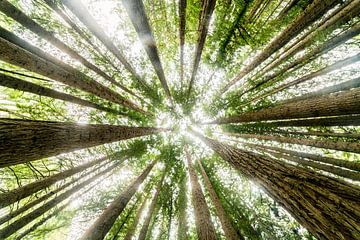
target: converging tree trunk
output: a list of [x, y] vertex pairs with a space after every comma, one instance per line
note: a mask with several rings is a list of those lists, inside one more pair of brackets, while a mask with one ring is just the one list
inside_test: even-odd
[[148, 175], [154, 166], [158, 162], [155, 160], [146, 167], [144, 171], [140, 174], [138, 178], [133, 181], [119, 196], [114, 199], [112, 203], [108, 206], [91, 226], [84, 234], [81, 238], [83, 240], [100, 240], [104, 238], [118, 217], [122, 212], [125, 208], [127, 204], [135, 193], [138, 188]]
[[155, 194], [153, 197], [151, 202], [142, 227], [139, 234], [138, 239], [139, 240], [145, 240], [148, 233], [148, 231], [151, 219], [152, 219], [155, 208], [157, 203], [158, 197], [162, 188], [163, 183], [166, 173], [166, 171], [164, 171], [162, 175], [161, 179], [158, 184], [156, 190]]
[[189, 237], [188, 232], [187, 213], [186, 215], [187, 203], [187, 189], [186, 185], [187, 181], [186, 180], [186, 176], [183, 176], [183, 178], [180, 183], [179, 188], [179, 195], [178, 199], [179, 203], [178, 204], [179, 208], [178, 213], [178, 225], [177, 236], [178, 240], [187, 240]]
[[187, 159], [189, 176], [190, 176], [191, 188], [192, 197], [191, 197], [195, 215], [195, 221], [198, 239], [213, 239], [211, 240], [217, 239], [216, 234], [215, 228], [211, 220], [211, 215], [202, 190], [197, 177], [190, 155], [187, 149], [185, 147], [185, 154]]
[[133, 127], [110, 125], [81, 124], [62, 122], [39, 121], [33, 120], [0, 119], [0, 150], [0, 162], [3, 166], [18, 163], [22, 163], [73, 151], [116, 141], [154, 134], [165, 130], [166, 129], [139, 127]]
[[338, 180], [318, 174], [312, 171], [303, 169], [292, 165], [250, 152], [241, 150], [208, 138], [196, 132], [191, 132], [198, 137], [230, 164], [244, 175], [258, 184], [273, 198], [278, 202], [318, 239], [359, 239], [358, 220], [360, 216], [360, 207], [359, 203], [360, 195], [360, 187]]
[[180, 77], [181, 87], [183, 86], [184, 82], [184, 52], [185, 38], [186, 18], [186, 14], [187, 0], [179, 0], [179, 34], [180, 58]]
[[146, 205], [147, 201], [147, 199], [145, 198], [142, 203], [137, 212], [133, 222], [128, 228], [126, 234], [124, 238], [124, 240], [132, 240], [133, 237], [136, 229], [138, 225], [140, 218], [142, 215]]
[[216, 212], [219, 218], [224, 232], [227, 240], [237, 240], [244, 239], [244, 237], [243, 236], [238, 234], [236, 230], [234, 229], [230, 219], [229, 218], [226, 213], [219, 198], [214, 189], [202, 165], [202, 162], [198, 160], [198, 164], [200, 168], [201, 175], [202, 175], [206, 188], [208, 191], [211, 199], [215, 207]]

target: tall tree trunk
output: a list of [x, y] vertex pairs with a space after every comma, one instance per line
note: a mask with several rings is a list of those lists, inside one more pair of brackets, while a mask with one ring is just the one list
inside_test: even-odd
[[68, 190], [49, 201], [22, 217], [8, 225], [0, 230], [0, 239], [4, 239], [8, 237], [37, 218], [56, 206], [58, 204], [65, 200], [73, 194], [89, 184], [101, 176], [112, 170], [119, 165], [117, 162], [106, 169], [100, 172], [81, 183]]
[[[4, 193], [0, 193], [0, 208], [7, 206], [20, 200], [33, 194], [54, 184], [55, 183], [65, 179], [79, 173], [84, 171], [98, 164], [105, 162], [109, 157], [103, 157], [98, 159], [97, 159], [70, 169], [39, 180], [35, 182], [26, 185]], [[125, 157], [122, 158], [121, 161], [125, 161]]]
[[314, 92], [312, 92], [296, 97], [290, 99], [280, 103], [280, 104], [284, 104], [298, 101], [312, 98], [317, 97], [323, 96], [337, 92], [350, 90], [351, 89], [356, 88], [360, 88], [360, 77], [358, 77], [338, 84], [327, 87]]
[[178, 207], [178, 222], [177, 239], [180, 240], [186, 240], [189, 238], [188, 231], [187, 216], [186, 212], [187, 206], [187, 189], [186, 185], [187, 181], [186, 180], [186, 176], [184, 176], [180, 183], [179, 187], [179, 191], [178, 202], [179, 200]]
[[241, 235], [239, 235], [235, 229], [234, 229], [231, 221], [226, 213], [218, 196], [213, 188], [213, 187], [202, 165], [201, 161], [198, 160], [198, 164], [200, 168], [201, 174], [203, 178], [206, 187], [209, 193], [209, 195], [215, 207], [216, 212], [220, 220], [225, 236], [227, 240], [235, 240], [246, 239]]
[[[89, 78], [85, 75], [66, 64], [62, 63], [58, 66], [59, 60], [55, 60], [54, 58], [37, 48], [18, 38], [16, 40], [20, 41], [14, 44], [0, 37], [0, 49], [2, 53], [0, 59], [11, 64], [18, 66], [47, 77], [72, 87], [77, 88], [83, 91], [88, 92], [112, 102], [128, 107], [138, 112], [149, 114], [136, 105], [117, 93], [97, 82]], [[17, 45], [20, 42], [26, 44], [26, 50], [21, 47]]]
[[282, 21], [283, 19], [292, 8], [296, 6], [299, 1], [300, 0], [289, 0], [289, 2], [287, 4], [282, 10], [279, 14], [277, 18], [279, 20], [277, 21]]
[[163, 131], [166, 129], [139, 127], [133, 127], [110, 125], [81, 124], [62, 122], [38, 121], [32, 120], [0, 119], [0, 150], [0, 161], [1, 165], [6, 166], [13, 164], [22, 163], [47, 157], [54, 156], [59, 154], [112, 142], [148, 135]]
[[250, 23], [253, 19], [253, 18], [258, 10], [260, 10], [260, 6], [263, 4], [264, 0], [255, 0], [250, 12], [247, 17], [246, 20], [247, 23]]
[[7, 75], [0, 73], [0, 86], [6, 87], [22, 91], [28, 92], [42, 96], [50, 97], [56, 99], [58, 99], [76, 104], [87, 107], [90, 107], [98, 110], [126, 116], [128, 114], [109, 108], [105, 107], [95, 103], [80, 98], [72, 95], [60, 92], [29, 82]]
[[198, 31], [199, 34], [196, 47], [194, 60], [193, 64], [193, 68], [188, 89], [187, 96], [188, 97], [190, 96], [199, 66], [203, 49], [205, 44], [206, 39], [211, 18], [213, 12], [215, 8], [216, 2], [216, 0], [202, 0], [202, 6], [201, 13], [199, 18], [199, 22]]
[[196, 229], [197, 229], [197, 235], [198, 239], [209, 240], [213, 240], [217, 239], [216, 234], [215, 228], [211, 220], [211, 215], [202, 190], [197, 177], [190, 155], [187, 149], [185, 147], [185, 154], [187, 159], [189, 175], [190, 177], [192, 197], [192, 204], [194, 209]]
[[[0, 218], [0, 225], [14, 218], [24, 212], [35, 206], [40, 203], [48, 199], [52, 196], [60, 192], [69, 186], [75, 183], [80, 181], [84, 177], [82, 174], [81, 176], [71, 181], [70, 181], [55, 189], [50, 191], [44, 195], [31, 202], [26, 204], [19, 208], [10, 212], [6, 215]], [[107, 164], [106, 162], [103, 164], [98, 166], [92, 170], [87, 173], [87, 175], [94, 173]], [[39, 188], [34, 184], [33, 183], [34, 188]], [[43, 180], [40, 180], [35, 183], [38, 183], [42, 181]], [[23, 186], [26, 187], [33, 184], [29, 184], [30, 185]], [[44, 189], [50, 185], [49, 185], [41, 189]], [[32, 192], [35, 193], [35, 191], [31, 189]], [[16, 189], [19, 194], [19, 189]], [[5, 197], [6, 201], [8, 201], [7, 197], [6, 199]], [[1, 200], [3, 198], [1, 197], [0, 197]], [[24, 187], [19, 187], [22, 188]], [[15, 191], [10, 191], [13, 192]]]
[[142, 203], [136, 214], [135, 218], [132, 224], [128, 228], [126, 234], [124, 238], [124, 240], [132, 240], [133, 237], [138, 224], [141, 216], [142, 216], [144, 210], [147, 202], [147, 199], [145, 198]]
[[85, 66], [104, 78], [105, 79], [114, 84], [117, 85], [118, 83], [103, 71], [93, 64], [88, 61], [83, 57], [64, 43], [55, 37], [54, 34], [48, 31], [42, 27], [6, 0], [2, 0], [0, 3], [0, 10], [9, 17], [13, 18], [13, 19], [21, 24], [26, 28], [30, 30], [36, 34], [50, 42], [53, 45], [62, 51], [66, 53], [74, 59], [80, 62]]
[[179, 0], [179, 35], [180, 43], [179, 41], [180, 51], [180, 75], [181, 89], [184, 83], [184, 51], [185, 39], [186, 19], [186, 14], [187, 0]]
[[121, 0], [129, 16], [136, 31], [151, 62], [159, 79], [167, 97], [172, 102], [171, 94], [167, 83], [161, 62], [158, 51], [156, 43], [148, 21], [143, 3], [141, 0]]
[[91, 33], [95, 35], [106, 47], [124, 66], [126, 70], [130, 72], [135, 79], [147, 90], [151, 90], [151, 88], [146, 82], [136, 71], [133, 67], [126, 59], [122, 52], [115, 45], [112, 40], [111, 40], [97, 23], [95, 19], [94, 19], [80, 0], [76, 1], [62, 0], [62, 2], [73, 14], [77, 16], [80, 21], [91, 31]]
[[360, 195], [360, 189], [358, 186], [318, 174], [312, 171], [304, 169], [246, 151], [241, 150], [236, 148], [205, 137], [199, 133], [191, 131], [225, 160], [247, 177], [254, 181], [268, 193], [278, 202], [301, 224], [309, 230], [309, 232], [319, 239], [355, 239], [359, 238], [359, 229], [358, 220], [360, 216], [360, 207], [359, 203]]
[[335, 141], [327, 140], [308, 139], [304, 138], [295, 138], [291, 137], [273, 136], [266, 135], [252, 134], [237, 134], [238, 137], [245, 138], [254, 138], [260, 140], [265, 140], [274, 141], [282, 143], [286, 143], [302, 145], [316, 147], [320, 148], [331, 149], [340, 151], [344, 151], [356, 153], [360, 153], [360, 143], [356, 142]]
[[221, 94], [225, 93], [229, 88], [237, 82], [241, 80], [244, 76], [254, 69], [275, 52], [281, 48], [303, 30], [319, 18], [321, 17], [330, 9], [341, 1], [335, 0], [314, 0], [298, 17], [281, 32], [281, 34], [276, 37], [247, 65], [240, 71], [236, 77], [223, 87], [220, 91]]
[[122, 212], [130, 200], [137, 190], [138, 188], [148, 175], [154, 166], [158, 162], [155, 160], [146, 167], [144, 171], [140, 174], [138, 178], [133, 181], [119, 196], [114, 199], [112, 203], [108, 206], [91, 226], [84, 234], [81, 238], [83, 240], [99, 240], [104, 238], [118, 217]]
[[149, 207], [149, 209], [146, 216], [144, 220], [144, 222], [139, 234], [138, 239], [139, 240], [145, 240], [148, 233], [148, 231], [151, 219], [152, 219], [153, 215], [157, 202], [158, 197], [162, 188], [163, 183], [166, 173], [166, 171], [164, 171], [162, 175], [161, 179], [158, 184], [156, 190], [154, 197], [153, 197]]
[[275, 106], [254, 112], [243, 113], [242, 115], [221, 118], [209, 123], [214, 124], [219, 124], [236, 123], [257, 121], [290, 119], [303, 118], [346, 115], [351, 114], [360, 114], [360, 89], [356, 88], [351, 90], [332, 94], [331, 95], [308, 99]]

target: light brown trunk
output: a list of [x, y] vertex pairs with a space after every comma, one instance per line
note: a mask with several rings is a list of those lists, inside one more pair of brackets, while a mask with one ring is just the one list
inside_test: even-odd
[[190, 178], [191, 186], [192, 198], [192, 204], [194, 209], [195, 217], [195, 222], [197, 231], [197, 235], [198, 239], [205, 240], [213, 240], [217, 239], [216, 234], [215, 228], [211, 220], [211, 215], [202, 190], [197, 177], [195, 169], [194, 169], [190, 155], [186, 148], [185, 153], [187, 159], [188, 165], [188, 170]]
[[5, 119], [0, 119], [0, 150], [0, 162], [2, 166], [26, 162], [56, 155], [103, 144], [152, 134], [164, 131], [163, 129], [140, 127], [133, 127], [110, 125], [80, 124], [64, 122], [58, 122], [27, 120]]
[[199, 133], [192, 132], [197, 136], [241, 173], [257, 183], [261, 187], [273, 198], [283, 206], [301, 224], [309, 230], [313, 235], [319, 239], [326, 239], [330, 240], [339, 239], [357, 239], [360, 237], [358, 220], [360, 216], [360, 207], [359, 203], [360, 195], [360, 187], [328, 177], [294, 166], [246, 151], [241, 150], [236, 148], [205, 137]]
[[137, 212], [134, 220], [132, 224], [128, 228], [126, 234], [124, 238], [124, 240], [132, 240], [134, 234], [137, 226], [139, 222], [141, 216], [144, 210], [146, 205], [147, 200], [146, 197], [143, 201], [143, 202]]
[[122, 212], [130, 200], [137, 190], [138, 188], [148, 175], [156, 163], [156, 160], [149, 164], [146, 168], [140, 175], [137, 179], [136, 179], [117, 197], [113, 201], [102, 213], [83, 235], [81, 238], [83, 240], [102, 240], [106, 235], [118, 217]]
[[224, 231], [226, 239], [231, 240], [237, 240], [244, 239], [244, 237], [243, 236], [238, 234], [236, 230], [234, 229], [230, 219], [229, 218], [224, 209], [221, 202], [210, 181], [202, 165], [201, 161], [198, 160], [198, 164], [200, 168], [201, 174], [203, 178], [206, 188], [208, 191], [211, 199], [215, 207], [216, 211], [221, 223], [223, 231]]

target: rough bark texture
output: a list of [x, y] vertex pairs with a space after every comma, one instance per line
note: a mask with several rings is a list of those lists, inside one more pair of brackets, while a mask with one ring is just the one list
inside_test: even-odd
[[199, 34], [196, 47], [194, 60], [192, 73], [191, 76], [188, 90], [187, 95], [189, 98], [194, 83], [200, 62], [202, 53], [206, 39], [208, 31], [210, 20], [216, 4], [216, 0], [203, 0], [202, 3], [202, 8], [199, 20], [198, 32]]
[[179, 0], [179, 35], [180, 43], [179, 41], [180, 51], [180, 76], [181, 86], [183, 85], [184, 81], [184, 52], [185, 38], [186, 18], [186, 14], [187, 0]]
[[258, 121], [271, 120], [293, 119], [300, 118], [305, 118], [327, 116], [337, 116], [351, 114], [360, 114], [360, 90], [359, 88], [332, 94], [327, 96], [323, 96], [315, 98], [298, 101], [287, 104], [280, 105], [260, 110], [256, 112], [251, 112], [236, 116], [221, 118], [212, 122], [214, 124], [221, 124], [234, 123]]
[[168, 86], [160, 59], [156, 43], [147, 18], [143, 3], [141, 0], [122, 0], [122, 2], [127, 11], [128, 15], [129, 16], [136, 31], [151, 62], [160, 81], [164, 90], [166, 95], [170, 101], [172, 101], [171, 94]]
[[139, 177], [135, 180], [108, 206], [91, 226], [84, 234], [81, 238], [83, 240], [100, 240], [104, 238], [118, 217], [122, 212], [130, 200], [137, 190], [140, 185], [145, 179], [153, 168], [157, 161], [153, 161], [152, 163], [147, 166], [145, 170], [141, 173]]
[[359, 228], [360, 206], [359, 202], [360, 196], [360, 187], [345, 182], [321, 175], [309, 170], [304, 169], [246, 151], [241, 150], [236, 148], [205, 137], [202, 135], [193, 131], [193, 133], [201, 139], [211, 148], [234, 167], [251, 180], [255, 181], [259, 185], [287, 210], [297, 221], [309, 230], [313, 235], [319, 239], [326, 239], [330, 240], [339, 239], [356, 239], [360, 238]]
[[211, 199], [215, 207], [216, 212], [218, 217], [219, 217], [221, 224], [227, 240], [237, 240], [244, 239], [244, 237], [243, 236], [238, 234], [236, 230], [234, 229], [230, 219], [226, 213], [219, 198], [212, 185], [202, 165], [201, 161], [197, 161], [200, 168], [201, 174], [203, 178], [206, 188], [208, 191]]
[[282, 47], [303, 30], [308, 26], [321, 17], [330, 9], [336, 4], [340, 2], [339, 0], [314, 0], [311, 5], [308, 6], [291, 24], [287, 26], [285, 30], [281, 32], [281, 34], [276, 37], [265, 47], [263, 51], [258, 54], [250, 63], [243, 68], [236, 77], [222, 88], [220, 92], [222, 94], [226, 92], [230, 87], [240, 80], [247, 74], [254, 69], [271, 55], [275, 52]]
[[197, 177], [190, 155], [185, 148], [185, 154], [187, 159], [188, 165], [188, 169], [190, 178], [191, 186], [192, 204], [194, 209], [196, 229], [197, 229], [197, 235], [198, 239], [205, 240], [213, 240], [217, 239], [216, 234], [215, 228], [211, 220], [211, 215], [202, 190]]
[[17, 163], [22, 163], [73, 151], [76, 150], [121, 140], [144, 136], [164, 131], [164, 129], [137, 127], [133, 127], [110, 125], [102, 125], [80, 124], [61, 122], [40, 121], [32, 120], [0, 119], [0, 150], [0, 162], [2, 166]]
[[61, 194], [32, 211], [15, 221], [0, 230], [0, 239], [4, 239], [8, 237], [40, 216], [56, 206], [58, 204], [65, 200], [73, 194], [89, 184], [101, 176], [118, 166], [117, 162], [106, 169], [98, 173], [90, 178]]
[[354, 142], [337, 141], [325, 140], [310, 139], [304, 138], [295, 138], [291, 137], [275, 136], [264, 135], [252, 134], [238, 134], [236, 135], [242, 138], [254, 138], [260, 140], [266, 140], [275, 141], [283, 143], [288, 143], [316, 147], [320, 148], [331, 149], [341, 151], [345, 151], [349, 152], [360, 153], [360, 143]]
[[[72, 87], [77, 88], [83, 91], [88, 92], [112, 102], [125, 106], [142, 113], [146, 113], [145, 111], [119, 94], [104, 86], [95, 81], [88, 78], [83, 74], [69, 66], [65, 64], [58, 65], [59, 61], [39, 49], [27, 44], [27, 49], [25, 50], [21, 47], [18, 46], [0, 37], [0, 49], [2, 53], [0, 59], [11, 64], [18, 66], [47, 77]], [[34, 54], [35, 50], [37, 54]]]
[[153, 197], [149, 207], [149, 209], [144, 220], [143, 225], [140, 231], [138, 238], [138, 240], [145, 240], [147, 235], [151, 219], [152, 219], [153, 215], [157, 202], [158, 197], [160, 193], [163, 183], [166, 173], [166, 171], [164, 171], [161, 179], [157, 186], [155, 194]]
[[186, 177], [184, 176], [180, 184], [179, 189], [179, 195], [178, 199], [179, 203], [178, 220], [178, 224], [177, 239], [180, 240], [185, 240], [189, 239], [188, 231], [187, 216], [186, 212], [187, 204], [187, 189], [186, 185], [187, 181], [186, 182]]
[[90, 107], [99, 110], [126, 116], [126, 114], [100, 105], [68, 94], [57, 91], [29, 82], [13, 77], [0, 73], [0, 85], [6, 87], [22, 91], [33, 93], [42, 96], [50, 97], [56, 99], [58, 99], [76, 104], [87, 107]]
[[138, 224], [141, 216], [144, 210], [146, 205], [147, 200], [146, 197], [143, 201], [143, 202], [137, 212], [134, 220], [132, 224], [128, 228], [125, 236], [123, 240], [132, 240], [134, 234]]

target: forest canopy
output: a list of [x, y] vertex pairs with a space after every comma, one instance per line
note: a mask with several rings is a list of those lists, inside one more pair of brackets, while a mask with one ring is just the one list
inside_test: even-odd
[[309, 239], [360, 239], [360, 0], [78, 0], [0, 0], [0, 239], [127, 239], [179, 239], [216, 239], [245, 240], [274, 239], [294, 240]]

